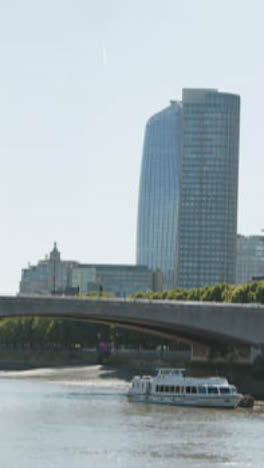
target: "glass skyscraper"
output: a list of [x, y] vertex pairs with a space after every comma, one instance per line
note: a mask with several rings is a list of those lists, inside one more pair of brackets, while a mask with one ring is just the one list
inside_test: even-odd
[[179, 170], [182, 128], [182, 104], [171, 100], [171, 105], [149, 119], [146, 127], [143, 152], [139, 193], [137, 236], [137, 264], [146, 265], [153, 270], [160, 268], [163, 274], [163, 288], [171, 288], [175, 286], [175, 271], [178, 219], [179, 187]]
[[249, 235], [251, 236], [237, 235], [237, 251], [236, 274], [236, 284], [241, 284], [252, 281], [252, 279], [259, 278], [264, 278], [264, 235]]
[[177, 271], [176, 276], [177, 286], [189, 288], [211, 285], [220, 282], [235, 283], [236, 253], [237, 211], [239, 143], [240, 96], [219, 92], [213, 89], [185, 89], [183, 93], [183, 131], [179, 219], [177, 249]]

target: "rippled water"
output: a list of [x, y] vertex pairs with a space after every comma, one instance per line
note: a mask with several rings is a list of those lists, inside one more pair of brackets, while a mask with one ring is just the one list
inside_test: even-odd
[[126, 395], [127, 383], [117, 379], [95, 379], [89, 383], [63, 383], [31, 379], [1, 378], [0, 383], [1, 410], [0, 415], [0, 468], [33, 468], [52, 467], [75, 468], [90, 467], [94, 468], [181, 467], [264, 467], [263, 433], [264, 429], [264, 413], [261, 409], [248, 410], [240, 409], [234, 410], [194, 409], [135, 403], [128, 402]]

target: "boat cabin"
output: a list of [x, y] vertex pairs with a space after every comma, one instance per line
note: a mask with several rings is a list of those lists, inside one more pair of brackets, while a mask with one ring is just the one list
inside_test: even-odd
[[207, 385], [197, 386], [189, 385], [185, 386], [173, 385], [155, 385], [154, 391], [157, 393], [183, 394], [189, 394], [212, 395], [228, 395], [237, 393], [236, 387], [232, 386], [216, 386], [218, 385], [212, 386]]

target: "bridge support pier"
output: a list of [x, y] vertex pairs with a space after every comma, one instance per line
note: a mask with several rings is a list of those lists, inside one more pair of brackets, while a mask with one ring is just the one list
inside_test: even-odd
[[192, 344], [191, 361], [196, 362], [226, 362], [243, 363], [247, 364], [251, 363], [255, 360], [256, 354], [255, 348], [249, 345], [242, 344], [236, 345], [214, 345], [196, 344]]

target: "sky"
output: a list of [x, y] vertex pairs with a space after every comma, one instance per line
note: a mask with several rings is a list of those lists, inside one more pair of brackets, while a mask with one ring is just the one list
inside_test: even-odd
[[264, 78], [264, 2], [257, 0], [49, 0], [40, 3], [34, 0], [8, 0], [0, 3], [0, 169], [1, 236], [0, 249], [0, 294], [14, 294], [18, 292], [21, 270], [30, 263], [35, 264], [49, 252], [56, 240], [63, 259], [77, 260], [84, 263], [135, 263], [138, 189], [145, 123], [150, 116], [167, 106], [170, 99], [180, 99], [183, 87], [208, 87], [239, 94], [241, 98], [241, 119], [238, 230], [242, 234], [260, 234], [264, 226], [264, 216], [261, 208], [264, 197], [263, 124]]

